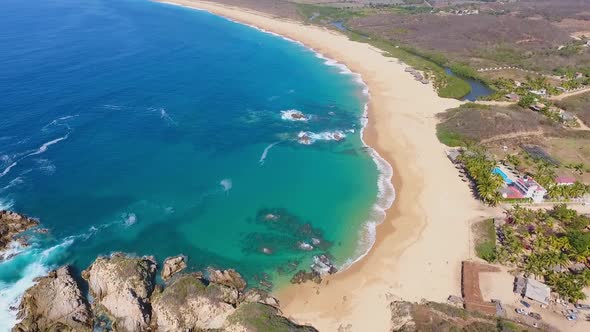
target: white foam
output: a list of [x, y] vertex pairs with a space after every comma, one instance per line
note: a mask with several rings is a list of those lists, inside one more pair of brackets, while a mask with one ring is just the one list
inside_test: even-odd
[[9, 166], [4, 169], [2, 173], [0, 173], [0, 177], [2, 177], [9, 173], [13, 167], [14, 167], [19, 163], [15, 162], [14, 162], [9, 165]]
[[361, 140], [368, 150], [380, 173], [378, 179], [378, 192], [377, 201], [373, 204], [369, 218], [366, 222], [364, 228], [360, 230], [359, 239], [359, 244], [353, 256], [347, 260], [339, 267], [339, 271], [345, 270], [360, 260], [367, 255], [373, 246], [376, 240], [376, 227], [385, 220], [386, 212], [391, 206], [395, 200], [395, 189], [392, 183], [393, 169], [391, 165], [374, 149], [366, 144], [364, 137], [364, 130], [368, 122], [367, 118], [368, 106], [368, 102], [364, 106], [363, 115], [361, 119]]
[[281, 142], [282, 141], [278, 141], [273, 143], [272, 143], [267, 146], [264, 150], [260, 158], [259, 162], [261, 166], [263, 165], [267, 157], [269, 150], [273, 147]]
[[281, 119], [288, 121], [292, 121], [307, 122], [311, 117], [298, 110], [294, 109], [290, 109], [288, 110], [284, 110], [280, 112], [281, 114]]
[[346, 136], [345, 132], [338, 130], [333, 131], [328, 131], [319, 133], [315, 133], [307, 131], [302, 131], [297, 134], [299, 144], [310, 145], [314, 143], [319, 140], [322, 141], [339, 141], [343, 140]]
[[230, 179], [222, 179], [220, 182], [221, 187], [222, 185], [223, 191], [228, 192], [233, 186], [232, 180]]
[[123, 215], [123, 220], [124, 218], [123, 224], [127, 227], [134, 225], [137, 221], [137, 217], [136, 214], [132, 213], [126, 213], [124, 214]]
[[23, 183], [25, 181], [22, 179], [23, 178], [19, 176], [10, 181], [7, 185], [1, 188], [0, 187], [0, 192], [3, 192], [13, 187]]
[[44, 143], [37, 149], [37, 151], [30, 153], [28, 156], [38, 155], [47, 151], [50, 146], [58, 143], [69, 138], [69, 133], [66, 134], [66, 135]]
[[14, 203], [14, 201], [12, 200], [1, 198], [0, 199], [0, 210], [9, 210], [13, 207]]
[[28, 157], [41, 154], [47, 151], [49, 148], [51, 146], [67, 139], [68, 139], [71, 132], [69, 129], [67, 134], [63, 136], [49, 141], [44, 143], [37, 149], [29, 152], [25, 154], [17, 160], [4, 169], [0, 174], [0, 178], [4, 176], [10, 172], [19, 162]]
[[51, 270], [61, 254], [73, 243], [73, 239], [66, 239], [61, 243], [42, 251], [38, 248], [28, 248], [22, 254], [0, 264], [0, 270], [4, 268], [14, 270], [13, 264], [19, 265], [30, 261], [19, 274], [19, 279], [12, 283], [0, 283], [0, 331], [8, 331], [20, 321], [16, 316], [17, 313], [15, 309], [18, 305], [22, 296], [26, 290], [35, 284], [35, 278], [45, 275]]
[[15, 241], [11, 241], [7, 246], [6, 250], [0, 251], [0, 262], [7, 260], [15, 256], [24, 251], [26, 247], [22, 246], [21, 242]]
[[178, 124], [167, 112], [164, 108], [160, 108], [159, 110], [160, 114], [160, 118], [164, 120], [168, 125], [177, 126], [178, 126]]
[[46, 125], [42, 128], [42, 131], [44, 131], [48, 129], [48, 127], [58, 125], [64, 126], [69, 129], [71, 129], [71, 128], [68, 124], [62, 123], [60, 122], [74, 118], [80, 115], [77, 114], [75, 115], [69, 115], [63, 116], [53, 120]]

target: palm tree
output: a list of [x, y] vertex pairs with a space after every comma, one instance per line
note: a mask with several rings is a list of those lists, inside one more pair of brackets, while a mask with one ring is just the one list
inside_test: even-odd
[[585, 165], [583, 163], [579, 163], [574, 165], [573, 166], [574, 170], [579, 174], [581, 175], [583, 174], [585, 169]]

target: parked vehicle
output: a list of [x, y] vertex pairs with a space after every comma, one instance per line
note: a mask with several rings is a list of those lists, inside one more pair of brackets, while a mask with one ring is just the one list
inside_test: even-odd
[[576, 304], [573, 306], [577, 309], [584, 310], [590, 310], [590, 305], [584, 304]]
[[521, 308], [516, 308], [515, 311], [519, 314], [523, 315], [527, 315], [527, 313], [525, 309]]
[[523, 300], [520, 301], [520, 302], [524, 307], [529, 308], [532, 306], [527, 302]]
[[530, 312], [529, 311], [528, 316], [533, 318], [537, 320], [541, 320], [542, 318], [540, 314], [538, 313]]
[[573, 314], [566, 316], [566, 319], [569, 321], [574, 321], [578, 319], [577, 315]]
[[567, 315], [572, 315], [577, 313], [578, 312], [574, 309], [567, 309], [566, 312]]

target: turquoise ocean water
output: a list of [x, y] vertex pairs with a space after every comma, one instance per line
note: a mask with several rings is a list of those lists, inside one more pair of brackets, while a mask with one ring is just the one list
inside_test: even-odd
[[[169, 255], [184, 254], [189, 257], [189, 269], [196, 270], [212, 265], [221, 268], [237, 268], [255, 287], [260, 279], [281, 286], [296, 270], [308, 268], [313, 255], [328, 253], [339, 267], [345, 267], [365, 252], [371, 244], [374, 224], [382, 219], [382, 208], [390, 204], [394, 192], [385, 184], [390, 171], [361, 140], [363, 113], [367, 96], [361, 81], [344, 67], [296, 43], [204, 12], [140, 0], [5, 0], [0, 3], [0, 206], [36, 217], [51, 232], [47, 235], [32, 234], [30, 247], [10, 249], [21, 254], [0, 263], [0, 332], [14, 323], [14, 311], [10, 310], [32, 279], [61, 264], [69, 263], [82, 270], [98, 255], [118, 251], [155, 256], [160, 262]], [[305, 114], [307, 122], [284, 120], [287, 110], [297, 110]], [[303, 250], [303, 243], [314, 245], [312, 250]]]

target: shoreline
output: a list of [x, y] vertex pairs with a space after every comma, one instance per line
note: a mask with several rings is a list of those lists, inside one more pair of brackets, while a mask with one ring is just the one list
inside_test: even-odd
[[169, 0], [160, 2], [202, 10], [297, 42], [330, 59], [334, 59], [360, 75], [371, 92], [368, 102], [368, 121], [360, 138], [394, 169], [391, 181], [395, 190], [395, 203], [387, 209], [384, 221], [376, 227], [375, 243], [365, 256], [343, 271], [325, 278], [320, 285], [308, 283], [286, 287], [277, 294], [286, 315], [300, 323], [308, 323], [323, 331], [331, 331], [350, 326], [352, 331], [363, 330], [380, 331], [389, 330], [391, 315], [387, 306], [395, 299], [418, 301], [424, 299], [442, 302], [449, 295], [460, 295], [460, 262], [471, 257], [469, 227], [469, 221], [487, 215], [486, 209], [472, 197], [467, 186], [457, 176], [456, 171], [444, 154], [445, 148], [435, 136], [436, 114], [459, 105], [461, 101], [439, 98], [431, 85], [425, 85], [412, 79], [410, 75], [404, 72], [405, 66], [393, 58], [384, 56], [382, 51], [368, 44], [349, 40], [347, 36], [328, 29], [285, 19], [278, 19], [262, 13], [199, 0]]

